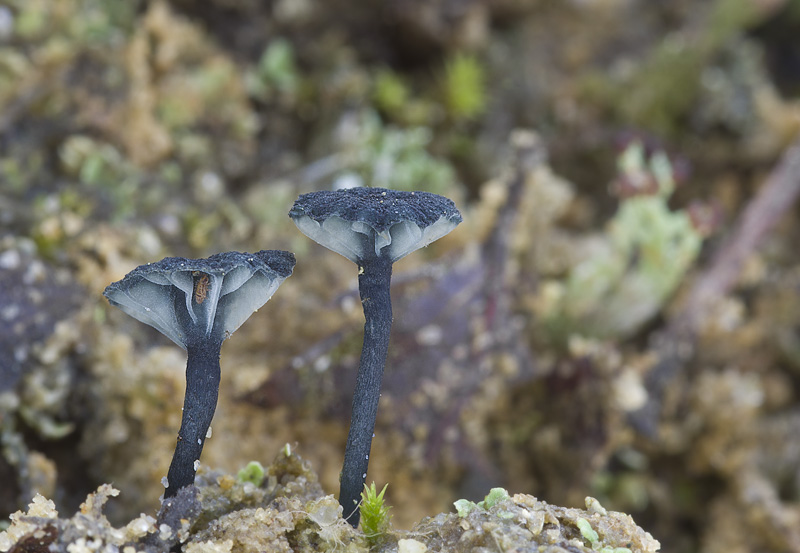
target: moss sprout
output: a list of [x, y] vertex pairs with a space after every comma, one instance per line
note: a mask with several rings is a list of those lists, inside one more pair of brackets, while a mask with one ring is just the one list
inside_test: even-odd
[[370, 541], [374, 543], [389, 529], [391, 517], [389, 513], [391, 508], [385, 504], [384, 495], [388, 485], [387, 483], [378, 494], [374, 481], [370, 486], [364, 485], [360, 507], [362, 530]]

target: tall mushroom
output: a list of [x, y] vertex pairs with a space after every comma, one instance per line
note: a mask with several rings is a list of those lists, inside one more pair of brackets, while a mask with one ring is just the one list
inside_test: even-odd
[[387, 355], [392, 319], [390, 284], [393, 262], [449, 233], [462, 221], [461, 215], [452, 201], [439, 195], [423, 192], [405, 192], [376, 188], [353, 188], [336, 191], [321, 191], [301, 195], [294, 204], [289, 214], [300, 230], [313, 240], [358, 264], [359, 290], [365, 317], [364, 339], [353, 399], [351, 420], [341, 478], [339, 500], [347, 520], [356, 528], [359, 521], [358, 501], [366, 479], [371, 445], [380, 394], [381, 382]]
[[253, 254], [234, 252], [220, 253], [205, 259], [191, 259], [172, 257], [137, 267], [121, 280], [108, 286], [104, 292], [110, 303], [138, 320], [155, 328], [187, 351], [186, 388], [181, 426], [174, 455], [168, 472], [165, 498], [175, 496], [180, 488], [193, 484], [196, 468], [217, 403], [220, 378], [220, 350], [223, 342], [249, 318], [251, 314], [267, 302], [282, 282], [292, 273], [295, 261], [293, 253], [276, 250], [264, 250]]

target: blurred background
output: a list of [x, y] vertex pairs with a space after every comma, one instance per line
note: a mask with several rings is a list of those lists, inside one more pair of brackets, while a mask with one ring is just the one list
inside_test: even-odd
[[234, 473], [252, 459], [268, 464], [286, 443], [312, 462], [327, 493], [337, 492], [363, 324], [353, 264], [306, 239], [286, 216], [298, 193], [360, 185], [435, 192], [456, 200], [465, 221], [454, 233], [394, 265], [394, 326], [368, 480], [383, 486], [399, 529], [452, 507], [456, 498], [481, 499], [493, 485], [575, 508], [590, 494], [610, 509], [628, 512], [670, 552], [800, 552], [800, 232], [795, 201], [800, 184], [800, 150], [790, 148], [800, 129], [800, 0], [392, 0], [365, 2], [338, 0], [17, 0], [0, 2], [0, 514], [4, 519], [40, 492], [69, 513], [103, 481], [122, 490], [107, 510], [117, 525], [156, 509], [180, 421], [186, 354], [154, 330], [111, 308], [100, 294], [136, 266], [168, 256], [201, 257], [227, 250], [289, 249], [298, 255], [294, 276], [223, 346], [220, 401], [201, 465]]

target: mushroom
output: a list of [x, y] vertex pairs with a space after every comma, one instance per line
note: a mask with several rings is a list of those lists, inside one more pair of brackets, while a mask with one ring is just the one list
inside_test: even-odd
[[167, 258], [135, 268], [120, 281], [111, 284], [103, 291], [110, 303], [136, 319], [155, 328], [187, 351], [186, 388], [181, 426], [174, 455], [167, 474], [165, 498], [175, 496], [180, 488], [193, 484], [196, 468], [217, 403], [220, 378], [220, 350], [223, 342], [249, 318], [251, 314], [267, 302], [282, 282], [291, 275], [296, 260], [290, 251], [266, 250], [252, 254], [237, 252], [220, 253], [205, 259]]
[[294, 204], [289, 214], [300, 230], [315, 241], [358, 264], [359, 290], [365, 317], [364, 339], [353, 399], [351, 420], [340, 483], [339, 501], [344, 510], [345, 518], [356, 528], [361, 517], [357, 507], [366, 478], [383, 373], [387, 355], [392, 319], [390, 284], [393, 262], [449, 233], [463, 220], [452, 200], [431, 193], [394, 191], [381, 188], [351, 188], [335, 191], [321, 191], [301, 195]]

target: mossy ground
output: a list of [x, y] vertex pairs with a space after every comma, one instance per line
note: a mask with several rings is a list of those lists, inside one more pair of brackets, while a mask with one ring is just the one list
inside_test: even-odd
[[296, 455], [282, 451], [265, 472], [266, 477], [260, 486], [216, 472], [204, 472], [199, 475], [196, 488], [186, 488], [163, 505], [157, 517], [142, 515], [119, 529], [111, 525], [104, 513], [106, 503], [121, 494], [107, 483], [86, 498], [78, 513], [69, 518], [61, 517], [51, 501], [38, 494], [26, 511], [13, 514], [11, 527], [0, 535], [0, 551], [89, 553], [103, 551], [160, 553], [174, 550], [177, 544], [186, 552], [253, 553], [260, 551], [300, 552], [347, 551], [354, 553], [365, 551], [433, 552], [493, 550], [497, 547], [502, 551], [539, 547], [543, 551], [571, 550], [587, 553], [598, 550], [610, 553], [638, 552], [649, 553], [658, 551], [659, 543], [633, 523], [630, 516], [605, 511], [595, 499], [588, 510], [554, 507], [525, 494], [507, 495], [462, 514], [441, 515], [423, 520], [410, 531], [397, 531], [386, 526], [379, 536], [363, 534], [342, 519], [342, 508], [333, 496], [323, 494], [315, 473]]

